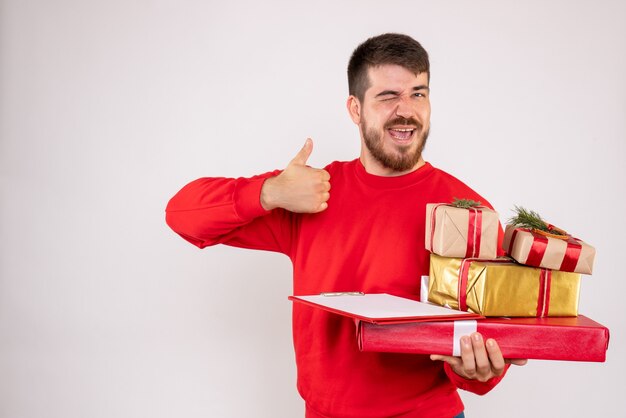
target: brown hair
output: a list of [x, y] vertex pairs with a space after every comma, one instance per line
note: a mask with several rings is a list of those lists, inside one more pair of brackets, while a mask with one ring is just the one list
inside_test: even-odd
[[369, 38], [355, 49], [348, 64], [348, 74], [349, 94], [355, 96], [362, 102], [365, 92], [369, 87], [368, 68], [387, 64], [393, 64], [401, 66], [417, 74], [426, 72], [430, 79], [430, 71], [428, 54], [421, 44], [407, 35], [392, 33], [388, 33]]

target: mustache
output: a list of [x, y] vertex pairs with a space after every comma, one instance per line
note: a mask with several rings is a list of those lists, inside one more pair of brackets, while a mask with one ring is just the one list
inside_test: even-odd
[[384, 129], [388, 129], [394, 126], [399, 125], [409, 126], [413, 126], [419, 130], [420, 132], [423, 128], [423, 125], [418, 121], [415, 119], [411, 117], [412, 118], [397, 117], [389, 121], [384, 125]]

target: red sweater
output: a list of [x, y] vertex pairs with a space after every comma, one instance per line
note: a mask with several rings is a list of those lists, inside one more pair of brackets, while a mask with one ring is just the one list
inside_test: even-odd
[[[361, 291], [369, 293], [384, 293], [419, 298], [420, 277], [429, 273], [429, 255], [424, 246], [426, 203], [448, 202], [456, 198], [467, 198], [487, 202], [459, 180], [427, 163], [412, 173], [396, 177], [379, 177], [367, 173], [359, 160], [349, 162], [335, 162], [326, 167], [331, 177], [331, 193], [328, 209], [318, 214], [296, 214], [280, 209], [265, 211], [260, 204], [260, 191], [264, 180], [278, 171], [251, 178], [201, 178], [187, 185], [170, 200], [166, 211], [167, 224], [184, 238], [200, 248], [220, 243], [240, 247], [280, 252], [289, 256], [293, 264], [293, 286], [295, 296], [337, 291]], [[428, 356], [386, 353], [366, 353], [358, 351], [354, 323], [349, 319], [296, 303], [293, 307], [293, 334], [298, 374], [298, 389], [310, 413], [334, 418], [429, 417], [451, 417], [464, 410], [456, 387], [484, 395], [502, 378], [496, 378], [484, 383], [463, 379], [442, 362], [430, 360]]]

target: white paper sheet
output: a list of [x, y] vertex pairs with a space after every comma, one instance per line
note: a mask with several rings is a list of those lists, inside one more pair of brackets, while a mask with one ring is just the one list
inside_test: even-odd
[[322, 295], [294, 296], [289, 299], [304, 301], [338, 313], [342, 313], [362, 319], [368, 319], [374, 321], [391, 321], [400, 319], [405, 320], [411, 319], [422, 320], [433, 317], [443, 321], [447, 317], [458, 319], [465, 316], [470, 317], [476, 317], [476, 314], [451, 309], [427, 303], [421, 302], [387, 294], [371, 294], [357, 295], [347, 294], [328, 296]]

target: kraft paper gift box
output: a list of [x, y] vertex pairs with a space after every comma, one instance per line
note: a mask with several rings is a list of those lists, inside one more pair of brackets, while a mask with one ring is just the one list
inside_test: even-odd
[[498, 236], [499, 220], [497, 212], [485, 207], [460, 208], [450, 204], [438, 203], [426, 204], [426, 225], [425, 246], [429, 251], [442, 256], [463, 258], [467, 257], [496, 258], [498, 246]]
[[507, 225], [503, 242], [503, 248], [509, 256], [522, 264], [556, 270], [586, 274], [592, 274], [594, 260], [596, 251], [593, 247], [578, 239], [568, 236], [564, 239], [547, 236], [529, 229], [516, 227], [512, 225]]
[[476, 331], [481, 333], [485, 339], [495, 338], [505, 358], [516, 358], [600, 362], [605, 362], [609, 339], [609, 330], [602, 325], [584, 316], [574, 317], [534, 318], [490, 318], [467, 321], [446, 321], [381, 325], [363, 322], [357, 324], [359, 348], [363, 351], [425, 354], [460, 355], [460, 337]]
[[430, 270], [428, 290], [428, 301], [443, 306], [476, 313], [485, 316], [535, 317], [554, 316], [577, 316], [580, 285], [580, 274], [523, 266], [507, 258], [491, 260], [448, 258], [430, 254]]

